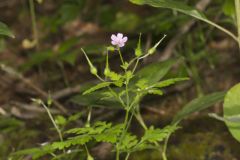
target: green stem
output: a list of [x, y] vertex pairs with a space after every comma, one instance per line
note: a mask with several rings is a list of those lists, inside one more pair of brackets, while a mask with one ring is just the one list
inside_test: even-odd
[[89, 111], [87, 119], [86, 127], [90, 127], [91, 116], [92, 112], [92, 107], [89, 107]]
[[[233, 33], [228, 30], [213, 22], [209, 20], [205, 19], [199, 19], [205, 22], [210, 24], [211, 25], [224, 32], [234, 39], [236, 41], [238, 41], [238, 37], [233, 34]], [[198, 17], [194, 17], [197, 18], [198, 20]]]
[[35, 9], [34, 2], [33, 0], [29, 0], [30, 12], [32, 24], [33, 35], [34, 41], [36, 44], [37, 49], [39, 49], [39, 42], [38, 31], [36, 22], [36, 18]]
[[162, 156], [163, 160], [167, 160], [167, 155], [166, 154], [168, 141], [170, 136], [170, 133], [165, 140], [163, 149]]
[[126, 96], [127, 104], [127, 108], [129, 111], [129, 95], [128, 86], [128, 82], [126, 82], [125, 86], [126, 92]]
[[116, 146], [116, 160], [119, 160], [120, 153], [119, 152], [118, 145], [122, 143], [122, 139], [123, 139], [127, 130], [129, 115], [129, 111], [127, 109], [124, 122], [124, 128], [122, 133], [121, 134], [120, 139]]
[[116, 160], [119, 160], [120, 156], [119, 150], [117, 146], [116, 151]]
[[136, 62], [132, 72], [133, 72], [133, 75], [137, 67], [139, 62], [139, 57]]
[[89, 152], [89, 151], [86, 144], [84, 146], [87, 153], [87, 160], [92, 160], [93, 159], [90, 153]]
[[128, 159], [130, 155], [130, 153], [127, 153], [126, 158], [125, 156], [125, 160], [129, 160]]
[[235, 0], [235, 4], [236, 16], [237, 23], [238, 35], [238, 39], [239, 49], [240, 47], [240, 0]]
[[139, 123], [143, 128], [145, 130], [149, 129], [148, 128], [145, 123], [139, 111], [137, 111], [137, 113], [135, 115], [136, 118]]
[[54, 126], [59, 135], [59, 137], [62, 143], [63, 140], [63, 137], [61, 131], [57, 125], [50, 111], [46, 105], [42, 102], [41, 103], [43, 107], [44, 107], [48, 114], [48, 115]]
[[117, 48], [121, 61], [124, 66], [124, 61], [121, 53], [120, 48]]
[[124, 122], [124, 133], [125, 131], [125, 130], [127, 127], [129, 115], [129, 111], [127, 109]]

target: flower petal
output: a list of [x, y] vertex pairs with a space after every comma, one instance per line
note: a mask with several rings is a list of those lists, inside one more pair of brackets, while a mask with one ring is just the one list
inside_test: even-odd
[[124, 43], [119, 43], [118, 46], [120, 47], [122, 47], [126, 44]]
[[111, 40], [116, 41], [118, 40], [116, 39], [118, 39], [116, 35], [112, 34], [111, 36]]
[[123, 38], [123, 34], [122, 33], [118, 33], [117, 36], [120, 40], [121, 39]]
[[115, 41], [111, 41], [112, 45], [117, 45], [117, 42]]
[[123, 43], [127, 42], [128, 38], [129, 37], [124, 37], [122, 40]]

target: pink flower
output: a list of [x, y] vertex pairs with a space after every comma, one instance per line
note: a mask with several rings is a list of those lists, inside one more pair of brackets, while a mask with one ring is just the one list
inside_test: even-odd
[[112, 34], [111, 38], [112, 42], [111, 41], [112, 45], [115, 45], [119, 47], [123, 47], [127, 41], [129, 39], [127, 37], [123, 37], [123, 34], [122, 33], [118, 33], [117, 35]]

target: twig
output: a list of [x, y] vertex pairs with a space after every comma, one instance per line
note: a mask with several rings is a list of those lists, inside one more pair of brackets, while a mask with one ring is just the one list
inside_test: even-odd
[[56, 100], [59, 99], [63, 98], [64, 97], [68, 96], [75, 93], [79, 93], [81, 88], [82, 88], [83, 85], [76, 85], [76, 86], [63, 89], [52, 94], [52, 98]]
[[85, 88], [89, 83], [89, 85], [92, 84], [96, 84], [100, 81], [94, 81], [96, 80], [89, 82], [88, 82], [78, 85], [72, 87], [68, 87], [55, 92], [55, 93], [52, 94], [51, 97], [52, 98], [56, 100], [69, 96], [76, 93], [80, 93], [82, 88]]
[[[47, 99], [50, 96], [47, 93], [31, 82], [32, 81], [24, 77], [19, 73], [12, 68], [3, 64], [0, 64], [0, 69], [1, 69], [10, 75], [20, 80], [25, 84], [37, 92], [38, 94]], [[53, 104], [57, 107], [65, 114], [67, 114], [67, 110], [56, 100], [53, 99]]]
[[[41, 107], [39, 107], [35, 105], [22, 103], [20, 102], [14, 101], [9, 103], [12, 105], [13, 105], [17, 106], [22, 109], [25, 110], [29, 111], [30, 112], [34, 112], [43, 113], [46, 111]], [[59, 110], [54, 109], [50, 109], [51, 113], [55, 114], [59, 114]]]

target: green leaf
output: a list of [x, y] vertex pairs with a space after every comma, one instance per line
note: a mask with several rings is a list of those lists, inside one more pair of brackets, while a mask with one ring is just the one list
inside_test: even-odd
[[166, 8], [173, 9], [186, 14], [194, 17], [200, 19], [206, 19], [206, 18], [203, 13], [202, 13], [195, 9], [187, 5], [182, 2], [177, 1], [173, 0], [129, 0], [133, 3], [140, 5], [146, 4], [151, 6], [156, 7]]
[[53, 148], [55, 149], [64, 150], [62, 149], [66, 148], [76, 145], [81, 145], [85, 144], [91, 140], [92, 140], [92, 137], [88, 135], [80, 135], [82, 136], [78, 136], [70, 138], [68, 140], [61, 142], [54, 142], [52, 145]]
[[[239, 116], [240, 112], [240, 84], [237, 84], [228, 91], [225, 97], [224, 102], [223, 108], [224, 114], [224, 118], [234, 117]], [[240, 123], [225, 121], [227, 122], [225, 122], [228, 128], [232, 135], [236, 140], [240, 142]]]
[[0, 35], [3, 35], [8, 36], [12, 38], [16, 38], [15, 37], [11, 31], [7, 26], [7, 25], [1, 22], [0, 23]]
[[153, 63], [143, 68], [137, 72], [135, 76], [134, 76], [130, 82], [130, 85], [134, 85], [141, 79], [145, 79], [147, 85], [151, 85], [157, 82], [163, 78], [169, 71], [173, 65], [174, 64], [175, 64], [177, 60], [175, 59], [171, 59], [163, 62]]
[[225, 15], [230, 16], [234, 16], [235, 14], [235, 5], [234, 0], [225, 0], [224, 4], [223, 5], [223, 11]]
[[101, 107], [107, 107], [116, 108], [120, 108], [121, 106], [121, 104], [114, 98], [108, 99], [110, 98], [105, 99], [106, 95], [105, 96], [104, 92], [96, 91], [96, 92], [89, 94], [85, 95], [79, 94], [71, 98], [70, 101], [76, 104], [84, 106]]
[[140, 79], [136, 84], [136, 85], [139, 89], [143, 90], [149, 86], [145, 84], [147, 84], [147, 80], [145, 79]]
[[117, 81], [121, 79], [119, 78], [123, 77], [121, 75], [116, 73], [117, 72], [110, 71], [109, 75], [106, 76], [108, 77], [113, 81]]
[[113, 126], [112, 125], [111, 123], [101, 122], [97, 122], [91, 127], [76, 128], [68, 130], [66, 133], [71, 134], [76, 134], [79, 136], [85, 136], [85, 135], [89, 136], [93, 139], [94, 139], [98, 142], [105, 142], [112, 143], [116, 143], [120, 134], [121, 133], [123, 128], [123, 124], [121, 124]]
[[134, 135], [129, 134], [131, 133], [126, 133], [122, 139], [121, 143], [119, 143], [119, 147], [118, 145], [120, 151], [123, 152], [128, 152], [137, 145], [138, 141], [137, 137]]
[[70, 122], [78, 120], [82, 115], [82, 112], [78, 112], [80, 113], [77, 113], [73, 115], [70, 116], [67, 121]]
[[153, 89], [155, 88], [148, 90], [148, 92], [149, 94], [160, 95], [160, 96], [164, 94], [163, 93], [161, 90], [157, 89]]
[[124, 62], [124, 64], [120, 66], [125, 70], [127, 70], [128, 66], [129, 68], [129, 63], [128, 62]]
[[233, 34], [227, 30], [213, 22], [207, 19], [205, 15], [201, 12], [194, 8], [185, 4], [185, 3], [179, 1], [173, 0], [128, 0], [131, 2], [135, 4], [142, 5], [147, 4], [145, 5], [149, 5], [153, 7], [162, 8], [166, 8], [175, 10], [185, 14], [191, 16], [195, 18], [203, 21], [217, 28], [226, 33], [234, 39], [237, 40], [237, 37]]
[[31, 155], [33, 160], [38, 159], [45, 155], [49, 154], [55, 151], [55, 149], [50, 145], [46, 145], [38, 148], [32, 148], [18, 151], [10, 155], [14, 156], [12, 157], [16, 156], [27, 155]]
[[30, 69], [30, 68], [38, 65], [43, 63], [48, 60], [53, 59], [54, 56], [55, 58], [55, 55], [53, 51], [49, 50], [43, 50], [45, 51], [41, 51], [34, 53], [30, 54], [29, 60], [22, 65], [21, 64], [20, 68], [22, 71], [26, 71]]
[[179, 127], [178, 127], [175, 125], [170, 125], [161, 129], [159, 128], [155, 129], [152, 125], [148, 130], [146, 130], [140, 141], [132, 150], [133, 151], [140, 151], [146, 149], [156, 149], [160, 147], [158, 147], [159, 142], [161, 142], [167, 138], [170, 134], [176, 131]]
[[123, 124], [120, 124], [116, 125], [110, 128], [108, 128], [105, 130], [100, 134], [95, 135], [94, 137], [97, 142], [104, 142], [113, 143], [113, 144], [117, 142], [119, 136], [123, 129]]
[[168, 126], [162, 129], [156, 128], [158, 129], [153, 129], [155, 128], [151, 127], [147, 130], [146, 130], [144, 135], [141, 139], [142, 142], [144, 142], [144, 141], [152, 143], [164, 141], [163, 140], [168, 137], [168, 135], [172, 133], [176, 130], [178, 129], [178, 127], [174, 125], [170, 125], [172, 126]]
[[125, 75], [126, 83], [129, 83], [130, 79], [133, 77], [133, 73], [131, 71], [127, 71]]
[[65, 126], [67, 122], [66, 118], [60, 115], [58, 115], [55, 119], [56, 124], [57, 124], [61, 126]]
[[176, 116], [174, 118], [172, 123], [177, 123], [191, 114], [195, 112], [200, 111], [209, 107], [213, 105], [218, 102], [223, 101], [225, 94], [225, 92], [217, 92], [208, 95], [202, 96], [204, 97], [197, 98], [193, 100], [184, 106], [182, 110], [176, 114]]
[[72, 134], [77, 134], [79, 135], [84, 134], [93, 135], [102, 133], [102, 132], [108, 128], [112, 127], [111, 126], [111, 123], [101, 122], [97, 122], [91, 127], [75, 128], [69, 130], [65, 133]]
[[111, 82], [103, 82], [96, 85], [97, 86], [92, 87], [89, 89], [85, 91], [84, 91], [83, 95], [85, 95], [91, 93], [95, 91], [106, 87], [112, 84]]
[[169, 79], [162, 81], [161, 81], [153, 85], [153, 87], [161, 88], [169, 86], [176, 83], [177, 82], [182, 81], [189, 80], [189, 78], [171, 78], [173, 79]]

